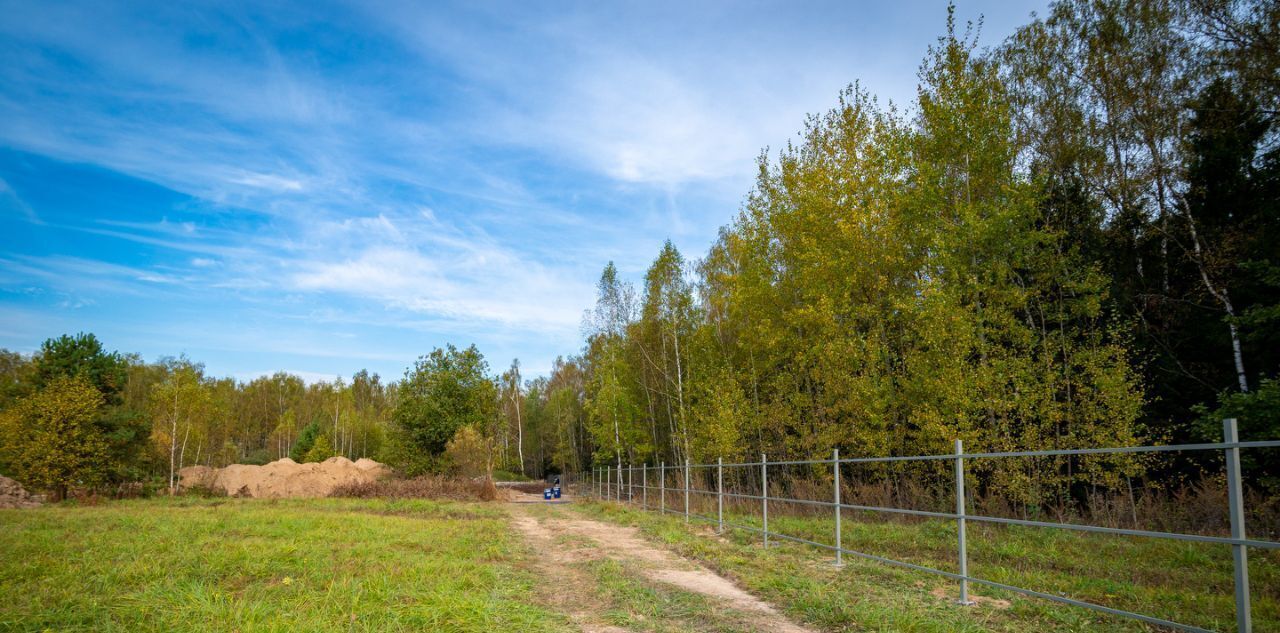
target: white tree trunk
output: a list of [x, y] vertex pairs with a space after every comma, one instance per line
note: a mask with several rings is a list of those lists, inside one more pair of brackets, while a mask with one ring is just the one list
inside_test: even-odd
[[171, 497], [176, 493], [176, 470], [177, 446], [178, 404], [178, 395], [176, 386], [174, 392], [173, 408], [171, 414], [171, 433], [169, 485]]
[[1243, 361], [1239, 332], [1235, 324], [1235, 313], [1226, 288], [1215, 286], [1212, 282], [1203, 261], [1202, 250], [1195, 224], [1189, 206], [1184, 204], [1193, 245], [1197, 267], [1203, 282], [1209, 293], [1222, 304], [1224, 310], [1228, 316], [1228, 324], [1233, 353], [1233, 358], [1240, 391], [1246, 394], [1249, 390], [1246, 370]]
[[523, 438], [522, 417], [520, 403], [520, 392], [519, 379], [517, 378], [513, 396], [517, 417], [517, 428], [518, 432], [517, 445], [520, 467], [520, 473], [525, 475], [525, 461], [523, 451]]
[[[191, 427], [190, 421], [186, 428], [186, 429], [179, 453], [178, 462], [179, 469], [183, 466], [185, 458], [185, 451], [189, 438]], [[176, 489], [177, 480], [175, 480], [174, 484]]]
[[673, 324], [673, 342], [676, 364], [677, 392], [682, 440], [686, 464], [691, 458], [689, 433], [686, 416], [685, 403], [683, 391], [683, 375], [678, 337]]

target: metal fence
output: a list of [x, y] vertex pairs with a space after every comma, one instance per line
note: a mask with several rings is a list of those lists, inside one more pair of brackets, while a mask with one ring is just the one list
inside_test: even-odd
[[[1233, 552], [1235, 610], [1238, 633], [1253, 633], [1250, 602], [1248, 548], [1280, 550], [1280, 542], [1247, 539], [1240, 462], [1241, 449], [1280, 448], [1280, 441], [1239, 442], [1236, 419], [1224, 420], [1224, 442], [1217, 443], [1015, 452], [964, 453], [962, 442], [956, 439], [953, 454], [901, 457], [841, 458], [837, 449], [829, 460], [770, 461], [762, 454], [760, 462], [667, 465], [614, 466], [597, 468], [580, 483], [580, 489], [600, 499], [628, 501], [659, 512], [683, 514], [686, 522], [693, 518], [716, 524], [722, 533], [727, 527], [760, 533], [767, 547], [772, 537], [834, 551], [836, 565], [840, 565], [845, 554], [956, 580], [959, 585], [959, 604], [970, 605], [968, 585], [974, 583], [1182, 631], [1214, 633], [1208, 629], [971, 576], [968, 571], [966, 522], [978, 522], [1229, 545]], [[1231, 537], [1223, 537], [984, 516], [967, 513], [965, 475], [965, 460], [1174, 452], [1181, 451], [1224, 451]], [[841, 517], [843, 510], [918, 516], [957, 521], [957, 572], [951, 572], [853, 550], [843, 547]], [[943, 512], [841, 503], [841, 464], [868, 464], [890, 462], [924, 462], [941, 460], [954, 462], [955, 512]], [[834, 509], [834, 544], [822, 543], [769, 529], [769, 502]], [[831, 501], [770, 496], [768, 480], [770, 468], [786, 466], [830, 466], [834, 476]], [[725, 468], [743, 468], [753, 470], [759, 467], [760, 495], [726, 491], [724, 484]], [[725, 521], [725, 499], [736, 504], [759, 502], [761, 525], [757, 527]], [[715, 518], [690, 511], [690, 494], [716, 497]], [[715, 473], [715, 490], [690, 488], [691, 471], [711, 471]], [[676, 488], [667, 485], [670, 472], [683, 480]], [[678, 495], [684, 507], [669, 507], [668, 497]], [[659, 486], [650, 485], [650, 473], [658, 474]]]

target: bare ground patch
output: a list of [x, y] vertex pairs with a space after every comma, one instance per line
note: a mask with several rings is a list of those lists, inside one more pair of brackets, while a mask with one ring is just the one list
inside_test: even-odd
[[556, 590], [548, 593], [547, 598], [550, 605], [564, 613], [585, 633], [628, 633], [625, 629], [601, 622], [598, 614], [587, 608], [592, 603], [579, 597], [593, 593], [595, 583], [589, 574], [571, 563], [590, 559], [590, 553], [563, 547], [557, 547], [552, 532], [542, 527], [536, 519], [521, 508], [514, 510], [512, 524], [535, 549], [546, 554], [537, 559], [536, 565], [545, 576], [556, 580]]
[[[642, 537], [638, 529], [585, 519], [568, 507], [555, 507], [550, 514], [539, 520], [528, 507], [513, 505], [513, 523], [520, 532], [544, 553], [541, 564], [556, 568], [553, 572], [575, 586], [579, 603], [590, 603], [579, 598], [591, 595], [592, 578], [573, 564], [603, 558], [613, 559], [636, 568], [645, 579], [704, 597], [734, 613], [727, 618], [752, 630], [791, 633], [810, 633], [809, 629], [791, 622], [772, 606], [740, 588], [736, 584], [698, 564], [651, 543]], [[570, 609], [567, 613], [586, 631], [620, 631], [616, 628], [588, 628], [595, 620], [591, 613]]]

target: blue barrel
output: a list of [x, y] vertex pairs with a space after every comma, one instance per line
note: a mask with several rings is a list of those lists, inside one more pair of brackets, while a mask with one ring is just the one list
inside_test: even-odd
[[555, 499], [560, 499], [561, 497], [561, 490], [559, 486], [553, 488], [553, 495]]
[[548, 500], [552, 499], [552, 489], [547, 488], [549, 489], [544, 489], [544, 500]]

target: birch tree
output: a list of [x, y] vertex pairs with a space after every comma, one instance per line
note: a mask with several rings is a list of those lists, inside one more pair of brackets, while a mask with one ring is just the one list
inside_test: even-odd
[[193, 428], [208, 411], [210, 397], [203, 375], [203, 367], [184, 358], [167, 361], [168, 374], [165, 379], [152, 390], [150, 411], [153, 423], [152, 438], [168, 456], [168, 486], [170, 495], [176, 494], [178, 487], [178, 472], [185, 464], [185, 453]]

